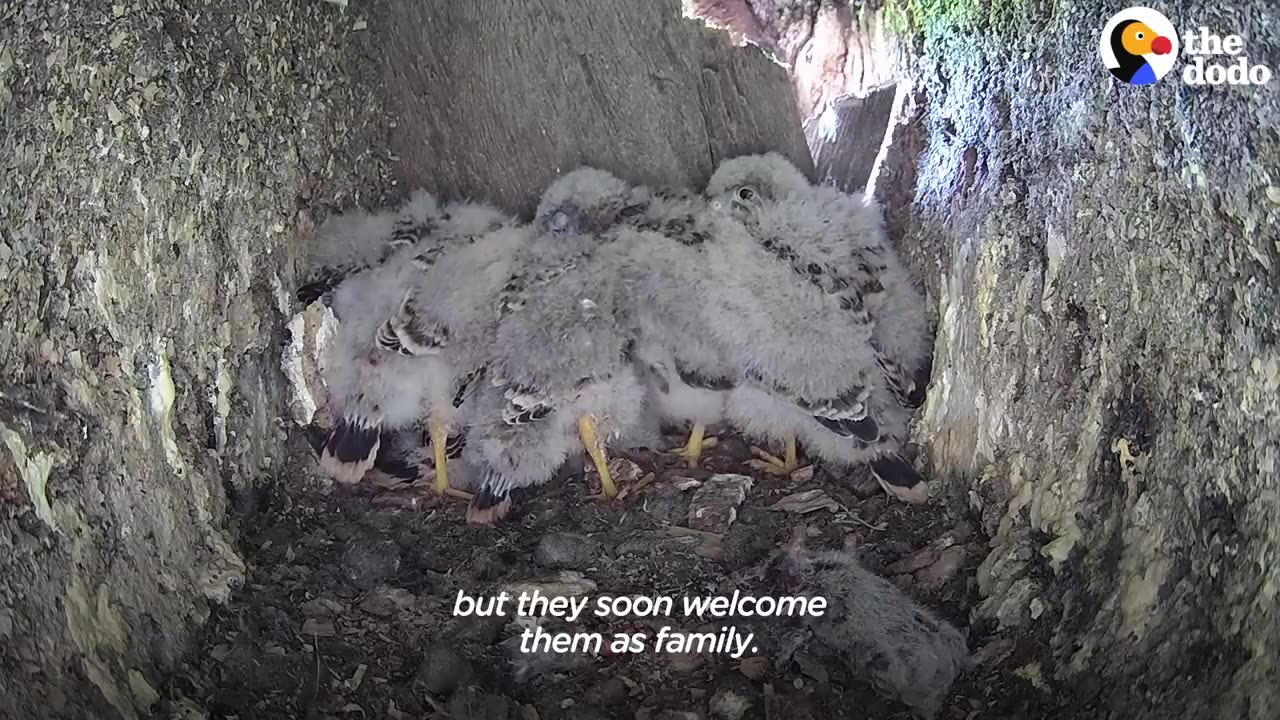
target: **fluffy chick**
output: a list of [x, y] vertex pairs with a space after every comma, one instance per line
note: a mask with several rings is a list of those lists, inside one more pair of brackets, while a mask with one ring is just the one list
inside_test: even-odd
[[601, 249], [601, 261], [615, 270], [618, 284], [620, 320], [636, 345], [632, 354], [647, 391], [647, 399], [662, 422], [691, 425], [689, 439], [679, 454], [695, 467], [703, 450], [714, 445], [715, 438], [705, 438], [706, 428], [721, 421], [728, 390], [733, 386], [735, 372], [719, 346], [710, 339], [700, 304], [707, 291], [708, 263], [702, 247], [708, 237], [704, 225], [706, 201], [692, 192], [675, 189], [652, 189], [641, 186], [631, 188], [628, 199], [613, 220], [612, 239]]
[[[922, 367], [928, 350], [924, 303], [884, 235], [876, 207], [827, 187], [814, 186], [779, 154], [735, 158], [720, 165], [705, 192], [744, 225], [757, 247], [750, 254], [768, 258], [755, 269], [770, 268], [759, 279], [773, 278], [771, 290], [778, 293], [774, 316], [794, 326], [805, 312], [816, 312], [839, 327], [833, 336], [859, 346], [852, 356], [837, 356], [838, 350], [816, 338], [817, 346], [796, 346], [794, 332], [783, 332], [781, 338], [764, 335], [752, 369], [760, 381], [730, 400], [731, 414], [745, 418], [759, 430], [782, 430], [788, 442], [783, 471], [794, 469], [794, 435], [797, 431], [824, 458], [844, 463], [868, 463], [886, 491], [908, 502], [923, 502], [929, 495], [924, 479], [896, 452], [907, 437], [914, 372]], [[811, 381], [831, 359], [856, 369], [857, 384], [838, 390], [828, 379], [809, 385], [817, 397], [801, 391], [797, 408], [787, 403], [799, 386]], [[812, 352], [809, 370], [775, 362], [778, 349], [795, 359]]]
[[909, 706], [919, 718], [934, 718], [957, 675], [974, 666], [965, 639], [959, 630], [934, 615], [887, 580], [865, 569], [851, 550], [812, 553], [794, 549], [776, 559], [772, 569], [791, 593], [827, 598], [828, 608], [824, 614], [805, 619], [813, 635], [842, 657], [854, 672], [866, 677], [881, 694]]
[[470, 499], [470, 495], [449, 489], [447, 448], [451, 439], [466, 437], [466, 420], [473, 405], [470, 401], [487, 376], [498, 318], [493, 301], [510, 276], [514, 257], [531, 233], [527, 227], [517, 226], [512, 218], [493, 214], [477, 218], [477, 231], [448, 247], [439, 257], [429, 261], [419, 256], [421, 272], [398, 312], [383, 328], [384, 346], [391, 350], [420, 359], [419, 381], [426, 386], [427, 426], [435, 462], [434, 492], [439, 495], [451, 495]]
[[779, 242], [772, 250], [792, 263], [795, 270], [826, 292], [840, 291], [846, 283], [855, 287], [869, 317], [876, 322], [871, 336], [879, 358], [894, 368], [888, 373], [901, 383], [904, 397], [914, 388], [915, 376], [928, 359], [930, 338], [924, 298], [883, 229], [883, 216], [873, 198], [864, 195], [850, 196], [831, 186], [811, 185], [802, 173], [778, 153], [733, 158], [721, 164], [709, 182], [706, 193], [740, 210], [741, 217], [758, 228], [757, 237], [770, 236]]
[[600, 474], [603, 497], [617, 495], [605, 459], [605, 442], [629, 432], [640, 422], [643, 391], [628, 358], [628, 341], [615, 311], [616, 285], [614, 274], [596, 259], [598, 248], [609, 237], [600, 233], [625, 201], [628, 187], [605, 173], [583, 168], [563, 176], [545, 190], [534, 221], [537, 234], [522, 246], [513, 272], [498, 298], [499, 320], [490, 379], [477, 401], [477, 417], [486, 418], [472, 427], [464, 456], [484, 469], [481, 485], [468, 511], [468, 522], [491, 524], [509, 512], [511, 490], [543, 483], [552, 478], [576, 444], [575, 429]]
[[335, 418], [335, 426], [325, 439], [320, 455], [320, 465], [337, 480], [347, 483], [357, 483], [374, 463], [380, 447], [382, 428], [411, 425], [426, 413], [426, 385], [419, 380], [421, 362], [418, 358], [389, 351], [378, 341], [386, 320], [398, 312], [418, 270], [408, 258], [401, 259], [349, 276], [333, 291], [332, 303], [340, 320], [322, 368], [322, 377], [329, 391], [330, 409]]
[[330, 301], [333, 290], [348, 276], [385, 263], [399, 250], [416, 244], [422, 239], [435, 233], [443, 213], [434, 196], [423, 190], [415, 190], [399, 208], [370, 211], [359, 208], [330, 217], [320, 226], [310, 244], [306, 280], [296, 291], [297, 298], [305, 305], [321, 300]]
[[[443, 341], [422, 327], [440, 328], [423, 297], [430, 303], [439, 299], [434, 288], [425, 291], [424, 284], [433, 276], [452, 281], [451, 287], [480, 280], [482, 273], [458, 277], [458, 264], [472, 271], [475, 266], [452, 260], [452, 248], [469, 252], [475, 248], [506, 250], [511, 237], [510, 218], [488, 205], [456, 202], [440, 213], [431, 233], [400, 249], [380, 265], [349, 275], [333, 290], [331, 304], [340, 322], [322, 374], [330, 391], [331, 411], [337, 420], [321, 454], [321, 465], [342, 482], [357, 482], [376, 460], [383, 429], [408, 426], [434, 411], [447, 419], [452, 416], [451, 401], [464, 397], [476, 378], [470, 371], [456, 374], [439, 349], [447, 340], [448, 323]], [[447, 444], [445, 422], [432, 424], [432, 445], [438, 461], [435, 489], [440, 494], [466, 495], [448, 490], [443, 449]], [[471, 317], [489, 299], [476, 291], [459, 297], [444, 294], [452, 302], [445, 320]], [[460, 333], [465, 341], [455, 344], [469, 350], [474, 334]], [[442, 262], [448, 269], [442, 273], [435, 272]]]
[[610, 265], [616, 268], [620, 285], [622, 319], [628, 334], [636, 340], [633, 356], [648, 391], [648, 397], [661, 421], [691, 426], [687, 443], [679, 453], [692, 468], [696, 466], [703, 450], [714, 445], [714, 439], [705, 437], [706, 429], [723, 421], [726, 401], [738, 375], [719, 345], [713, 341], [700, 306], [706, 294], [707, 258], [700, 248], [684, 245], [665, 234], [622, 229], [612, 246]]
[[806, 282], [797, 282], [789, 266], [775, 258], [753, 238], [742, 224], [727, 216], [718, 218], [706, 250], [713, 280], [704, 305], [713, 337], [739, 367], [744, 379], [731, 392], [726, 410], [729, 420], [750, 436], [787, 437], [789, 461], [794, 464], [794, 435], [799, 432], [819, 453], [839, 459], [866, 460], [877, 455], [884, 427], [891, 423], [899, 434], [905, 433], [906, 415], [875, 383], [883, 383], [869, 341], [871, 324], [851, 322], [836, 300]]

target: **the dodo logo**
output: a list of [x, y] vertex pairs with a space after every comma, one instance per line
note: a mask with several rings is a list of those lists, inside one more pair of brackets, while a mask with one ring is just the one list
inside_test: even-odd
[[1104, 64], [1115, 77], [1131, 85], [1152, 85], [1171, 70], [1178, 56], [1179, 43], [1176, 31], [1171, 22], [1161, 13], [1145, 7], [1132, 7], [1115, 14], [1104, 26], [1100, 42], [1100, 52]]

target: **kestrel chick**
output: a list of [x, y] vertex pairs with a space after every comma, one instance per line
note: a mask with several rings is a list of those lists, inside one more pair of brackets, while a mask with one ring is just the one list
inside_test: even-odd
[[[401, 428], [428, 416], [436, 419], [431, 425], [437, 462], [435, 490], [441, 494], [466, 495], [449, 491], [443, 453], [449, 442], [443, 432], [453, 414], [452, 401], [466, 396], [468, 384], [475, 378], [470, 369], [457, 373], [442, 352], [452, 321], [486, 314], [489, 299], [480, 290], [484, 274], [466, 262], [478, 252], [504, 260], [518, 237], [509, 216], [483, 203], [453, 203], [439, 211], [430, 225], [431, 232], [400, 248], [381, 264], [346, 276], [332, 292], [331, 304], [340, 323], [323, 372], [337, 421], [321, 454], [321, 464], [341, 481], [356, 482], [376, 460], [383, 430]], [[483, 330], [464, 335], [456, 345], [468, 353]], [[458, 298], [447, 293], [461, 285], [467, 288]], [[445, 325], [432, 312], [443, 305]], [[455, 273], [459, 264], [467, 270], [465, 278]], [[435, 272], [437, 263], [444, 263], [449, 270]], [[505, 267], [488, 274], [505, 276]]]
[[330, 217], [319, 228], [309, 244], [307, 278], [295, 293], [304, 306], [320, 300], [328, 301], [334, 288], [348, 276], [385, 263], [399, 250], [415, 245], [422, 239], [434, 234], [443, 213], [433, 195], [423, 190], [415, 190], [400, 207], [372, 212], [362, 209], [356, 209]]
[[828, 605], [824, 614], [807, 618], [806, 623], [814, 636], [844, 659], [853, 671], [867, 678], [882, 695], [902, 702], [922, 718], [933, 719], [957, 676], [975, 665], [961, 632], [915, 601], [889, 581], [865, 569], [851, 550], [812, 553], [797, 549], [775, 560], [774, 568], [789, 592], [826, 598]]
[[477, 402], [477, 416], [487, 419], [472, 426], [464, 456], [485, 470], [481, 486], [468, 512], [468, 521], [490, 525], [509, 511], [511, 489], [544, 483], [551, 478], [575, 445], [575, 430], [600, 475], [604, 498], [617, 494], [605, 458], [605, 442], [630, 431], [639, 421], [644, 394], [630, 362], [628, 339], [616, 313], [616, 275], [596, 258], [608, 235], [604, 234], [627, 201], [628, 187], [609, 174], [584, 167], [560, 178], [545, 190], [534, 221], [535, 234], [522, 247], [496, 305], [499, 316], [491, 374]]
[[[797, 466], [795, 440], [797, 432], [823, 458], [842, 463], [868, 463], [887, 492], [912, 503], [928, 499], [927, 484], [897, 452], [907, 437], [914, 372], [922, 366], [928, 350], [924, 303], [883, 234], [877, 209], [831, 188], [813, 186], [780, 155], [738, 157], [721, 164], [705, 191], [745, 232], [745, 240], [731, 223], [722, 223], [725, 242], [716, 241], [719, 277], [728, 280], [712, 289], [717, 328], [744, 313], [738, 336], [729, 338], [749, 380], [729, 398], [729, 416], [751, 433], [785, 437], [787, 453], [774, 470], [786, 474]], [[738, 279], [728, 275], [734, 266], [741, 269]]]
[[712, 340], [701, 305], [713, 280], [703, 246], [707, 239], [706, 200], [691, 192], [671, 189], [654, 190], [640, 186], [631, 189], [631, 198], [619, 214], [613, 240], [602, 250], [602, 261], [615, 268], [619, 287], [619, 312], [628, 335], [636, 342], [633, 355], [652, 406], [662, 421], [691, 426], [688, 441], [679, 453], [691, 467], [696, 466], [703, 450], [714, 445], [715, 439], [705, 437], [706, 428], [723, 420], [726, 399], [737, 374], [720, 346]]

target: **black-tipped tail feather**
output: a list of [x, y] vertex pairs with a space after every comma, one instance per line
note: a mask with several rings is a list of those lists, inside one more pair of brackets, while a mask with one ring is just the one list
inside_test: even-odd
[[359, 419], [340, 418], [334, 429], [329, 435], [321, 452], [321, 465], [340, 482], [354, 483], [359, 481], [365, 472], [374, 465], [381, 444], [380, 425]]
[[890, 494], [907, 503], [916, 504], [927, 502], [929, 495], [928, 485], [923, 477], [916, 471], [912, 465], [896, 453], [870, 461], [871, 470], [883, 489]]
[[358, 462], [375, 456], [380, 444], [381, 434], [378, 425], [366, 422], [361, 419], [351, 419], [343, 418], [338, 421], [325, 446], [325, 451], [332, 455], [338, 460], [345, 463]]
[[856, 387], [839, 397], [812, 403], [806, 403], [805, 406], [816, 420], [826, 428], [845, 438], [856, 438], [866, 443], [871, 443], [880, 439], [880, 430], [875, 419], [868, 414], [869, 388]]
[[826, 428], [839, 435], [846, 438], [856, 438], [866, 443], [876, 442], [880, 437], [880, 431], [878, 425], [874, 419], [869, 417], [864, 417], [857, 419], [833, 419], [815, 415], [815, 419]]
[[373, 467], [389, 476], [405, 480], [411, 482], [416, 480], [420, 473], [418, 463], [413, 461], [402, 452], [395, 452], [396, 447], [403, 447], [397, 436], [405, 431], [398, 431], [383, 430], [380, 434], [379, 446], [373, 463]]
[[506, 483], [491, 469], [486, 469], [479, 489], [474, 495], [466, 512], [466, 521], [470, 524], [492, 525], [506, 516], [510, 510], [511, 506], [510, 490], [505, 487]]

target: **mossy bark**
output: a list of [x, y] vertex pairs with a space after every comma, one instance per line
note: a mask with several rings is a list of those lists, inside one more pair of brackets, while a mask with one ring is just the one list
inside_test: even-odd
[[[1025, 641], [1015, 660], [1062, 693], [1064, 716], [1272, 718], [1280, 701], [1280, 569], [1280, 249], [1275, 228], [1280, 222], [1280, 96], [1272, 86], [1191, 87], [1181, 81], [1178, 68], [1154, 87], [1125, 87], [1112, 78], [1098, 58], [1098, 32], [1117, 6], [1093, 2], [1068, 6], [1012, 3], [984, 8], [916, 7], [921, 49], [913, 98], [879, 194], [887, 205], [912, 205], [896, 219], [902, 245], [927, 284], [939, 318], [932, 386], [916, 434], [931, 470], [954, 499], [975, 509], [994, 540], [979, 574], [979, 620]], [[1241, 33], [1249, 63], [1280, 67], [1280, 41], [1273, 6], [1264, 2], [1217, 4], [1179, 2], [1163, 8], [1180, 32], [1206, 25], [1217, 34]]]

